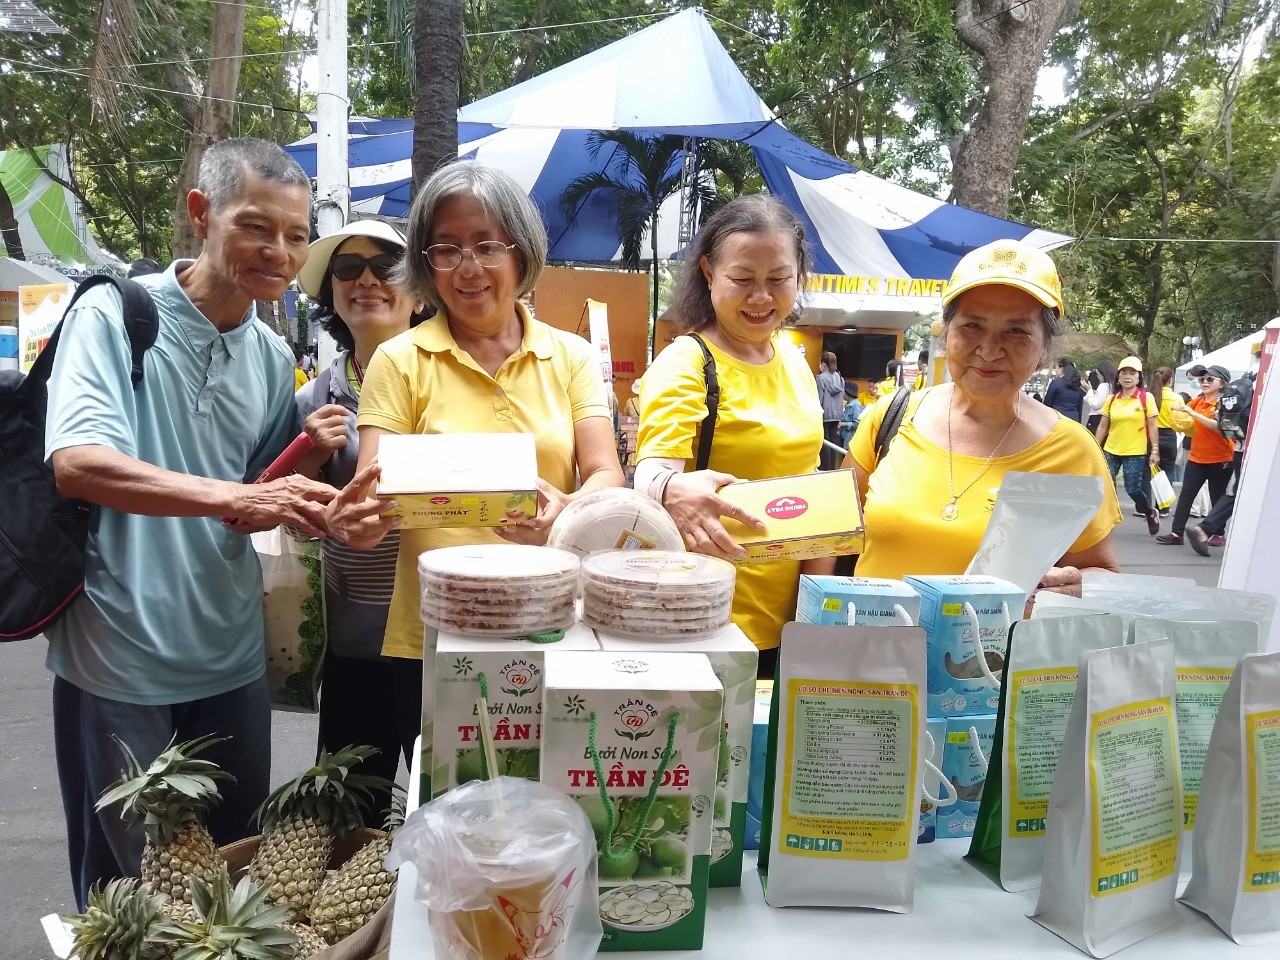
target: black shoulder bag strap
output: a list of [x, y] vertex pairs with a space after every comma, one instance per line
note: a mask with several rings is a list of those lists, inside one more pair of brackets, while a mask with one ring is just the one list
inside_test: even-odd
[[703, 369], [706, 386], [706, 405], [707, 411], [700, 428], [698, 448], [696, 454], [696, 470], [704, 470], [708, 467], [714, 430], [717, 419], [720, 399], [720, 391], [715, 360], [704, 340], [696, 333], [687, 334], [698, 344], [703, 356]]
[[883, 459], [892, 440], [898, 433], [906, 412], [911, 393], [907, 387], [899, 387], [895, 392], [877, 432], [875, 440], [875, 448], [877, 464]]
[[111, 284], [119, 291], [123, 302], [123, 321], [130, 342], [131, 356], [131, 381], [135, 391], [143, 379], [144, 353], [155, 343], [159, 323], [157, 310], [153, 299], [145, 287], [132, 280], [105, 275], [94, 275], [80, 283], [46, 346], [31, 368], [28, 376], [36, 382], [46, 382], [51, 374], [54, 355], [66, 322], [65, 316], [87, 291], [102, 284]]

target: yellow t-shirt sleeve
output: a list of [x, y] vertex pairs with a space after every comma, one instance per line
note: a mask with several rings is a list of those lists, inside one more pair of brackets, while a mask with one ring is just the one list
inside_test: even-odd
[[[884, 415], [893, 401], [893, 393], [885, 397], [878, 398], [870, 410], [864, 411], [858, 423], [858, 427], [849, 443], [849, 452], [857, 465], [870, 474], [876, 471], [876, 436], [884, 421]], [[901, 417], [904, 422], [924, 398], [924, 393], [921, 389]]]
[[694, 456], [693, 442], [697, 431], [707, 413], [706, 388], [701, 350], [690, 337], [678, 337], [657, 357], [642, 378], [639, 401], [640, 417], [637, 440], [637, 459], [657, 457], [689, 460]]
[[379, 346], [372, 357], [361, 388], [356, 425], [378, 427], [400, 435], [416, 432], [418, 418], [415, 411], [417, 404], [426, 402], [427, 398], [414, 396], [410, 379], [405, 368], [405, 357], [401, 348], [407, 345], [409, 352], [414, 349], [412, 340], [406, 338], [404, 344], [398, 343], [400, 337]]
[[589, 342], [575, 334], [564, 334], [557, 330], [553, 333], [560, 340], [568, 360], [569, 372], [569, 382], [566, 386], [570, 401], [572, 418], [575, 423], [589, 417], [609, 417], [611, 412], [605, 400], [605, 387], [596, 353]]

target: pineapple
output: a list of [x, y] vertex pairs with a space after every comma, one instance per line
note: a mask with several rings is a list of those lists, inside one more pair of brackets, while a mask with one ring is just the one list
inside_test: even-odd
[[330, 945], [350, 935], [366, 924], [395, 890], [396, 875], [385, 869], [384, 862], [390, 849], [392, 832], [404, 821], [404, 798], [397, 793], [384, 825], [386, 832], [367, 843], [321, 885], [311, 909], [311, 924]]
[[110, 880], [104, 887], [95, 886], [89, 891], [86, 913], [65, 918], [74, 930], [74, 956], [82, 960], [163, 960], [170, 952], [168, 946], [154, 939], [164, 919], [163, 909], [166, 899], [163, 895], [155, 893], [132, 878]]
[[121, 817], [133, 825], [142, 824], [146, 834], [141, 866], [141, 879], [156, 892], [168, 896], [176, 909], [193, 901], [189, 881], [211, 882], [222, 864], [213, 839], [200, 821], [207, 808], [220, 800], [218, 781], [234, 782], [234, 778], [211, 762], [195, 758], [200, 751], [226, 738], [205, 737], [175, 746], [173, 742], [144, 770], [126, 744], [115, 738], [126, 759], [122, 778], [107, 789], [95, 806], [99, 810], [122, 802]]
[[315, 954], [327, 948], [329, 944], [322, 936], [310, 927], [303, 924], [291, 924], [285, 924], [284, 929], [294, 934], [297, 939], [293, 960], [306, 960]]
[[192, 888], [196, 919], [188, 921], [170, 921], [164, 924], [156, 936], [160, 941], [176, 949], [172, 960], [294, 960], [299, 956], [297, 935], [283, 927], [287, 912], [284, 908], [267, 906], [265, 894], [244, 877], [233, 889], [224, 864], [209, 883], [194, 880]]
[[372, 789], [391, 789], [386, 778], [352, 773], [350, 767], [377, 752], [373, 747], [348, 746], [334, 753], [322, 753], [316, 765], [272, 793], [254, 815], [264, 835], [248, 871], [249, 877], [266, 891], [270, 902], [287, 906], [291, 923], [303, 921], [324, 878], [334, 839], [361, 825], [361, 812], [370, 799]]

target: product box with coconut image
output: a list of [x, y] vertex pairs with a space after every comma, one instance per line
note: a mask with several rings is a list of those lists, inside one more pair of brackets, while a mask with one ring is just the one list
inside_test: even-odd
[[600, 648], [591, 630], [579, 623], [570, 628], [561, 640], [546, 644], [525, 639], [490, 639], [440, 632], [436, 643], [431, 791], [434, 796], [472, 780], [487, 779], [483, 764], [477, 703], [483, 687], [487, 692], [489, 721], [499, 774], [537, 781], [542, 733], [542, 697], [545, 654], [551, 650], [595, 651]]
[[[748, 787], [759, 651], [738, 627], [731, 625], [713, 636], [699, 640], [662, 643], [662, 652], [701, 654], [706, 656], [724, 689], [725, 712], [718, 754], [717, 782], [713, 810], [713, 832], [711, 846], [710, 886], [740, 886], [742, 873], [742, 853], [745, 848]], [[629, 640], [598, 632], [601, 650], [613, 653], [645, 653], [654, 651], [654, 641]]]
[[920, 623], [927, 635], [927, 708], [929, 717], [946, 717], [996, 713], [999, 702], [999, 679], [1003, 669], [1011, 623], [1021, 620], [1027, 595], [1011, 583], [990, 576], [906, 576], [902, 579], [921, 596]]
[[720, 496], [764, 521], [766, 529], [761, 531], [729, 518], [724, 519], [725, 529], [749, 554], [738, 564], [750, 564], [782, 560], [801, 560], [859, 553], [863, 547], [864, 532], [856, 481], [852, 470], [833, 470], [779, 478], [731, 483], [718, 490]]
[[397, 506], [384, 515], [403, 518], [403, 528], [458, 527], [497, 527], [518, 522], [537, 514], [537, 460], [533, 434], [440, 434], [384, 435], [379, 442], [377, 459], [382, 471], [377, 483], [377, 498], [394, 501]]
[[600, 912], [605, 930], [601, 951], [701, 949], [703, 944], [719, 747], [724, 709], [722, 687], [705, 655], [686, 653], [598, 653], [551, 650], [545, 657], [541, 782], [574, 798], [589, 816], [599, 849]]
[[956, 791], [956, 803], [938, 808], [936, 815], [936, 836], [943, 839], [972, 837], [987, 777], [988, 765], [991, 757], [996, 723], [996, 715], [949, 718], [946, 722], [946, 732], [941, 767], [945, 778]]

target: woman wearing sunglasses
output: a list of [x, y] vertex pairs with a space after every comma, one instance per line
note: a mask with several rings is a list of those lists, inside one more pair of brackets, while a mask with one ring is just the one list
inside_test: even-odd
[[[545, 544], [551, 523], [572, 494], [623, 484], [597, 351], [585, 339], [538, 322], [519, 299], [533, 290], [547, 259], [547, 237], [541, 217], [522, 187], [507, 174], [467, 160], [438, 169], [419, 189], [408, 218], [408, 253], [395, 278], [410, 297], [423, 300], [437, 310], [432, 318], [378, 348], [370, 362], [358, 413], [360, 441], [358, 473], [333, 502], [327, 516], [330, 532], [359, 550], [378, 546], [399, 523], [379, 516], [385, 508], [374, 496], [379, 438], [387, 434], [436, 433], [529, 433], [535, 437], [540, 491], [538, 517], [498, 529], [469, 527], [402, 530], [396, 576], [383, 653], [417, 663], [424, 649], [416, 559], [425, 550], [455, 545], [506, 541]], [[419, 699], [410, 692], [405, 709], [418, 707]]]
[[[404, 332], [419, 320], [414, 299], [401, 293], [389, 278], [404, 254], [405, 240], [395, 228], [381, 221], [357, 221], [311, 244], [307, 262], [297, 276], [299, 286], [315, 305], [314, 317], [340, 347], [337, 358], [295, 394], [300, 418], [317, 448], [298, 471], [341, 488], [355, 475], [359, 449], [356, 414], [369, 361], [380, 344]], [[321, 542], [327, 645], [319, 720], [320, 749], [332, 752], [353, 743], [376, 746], [381, 752], [363, 763], [362, 771], [394, 779], [402, 752], [408, 763], [420, 725], [420, 710], [396, 711], [400, 699], [387, 696], [389, 690], [419, 684], [417, 665], [380, 656], [392, 590], [399, 538], [394, 531], [372, 551], [356, 551], [333, 537]], [[380, 826], [390, 796], [372, 802], [364, 813], [367, 826]]]

